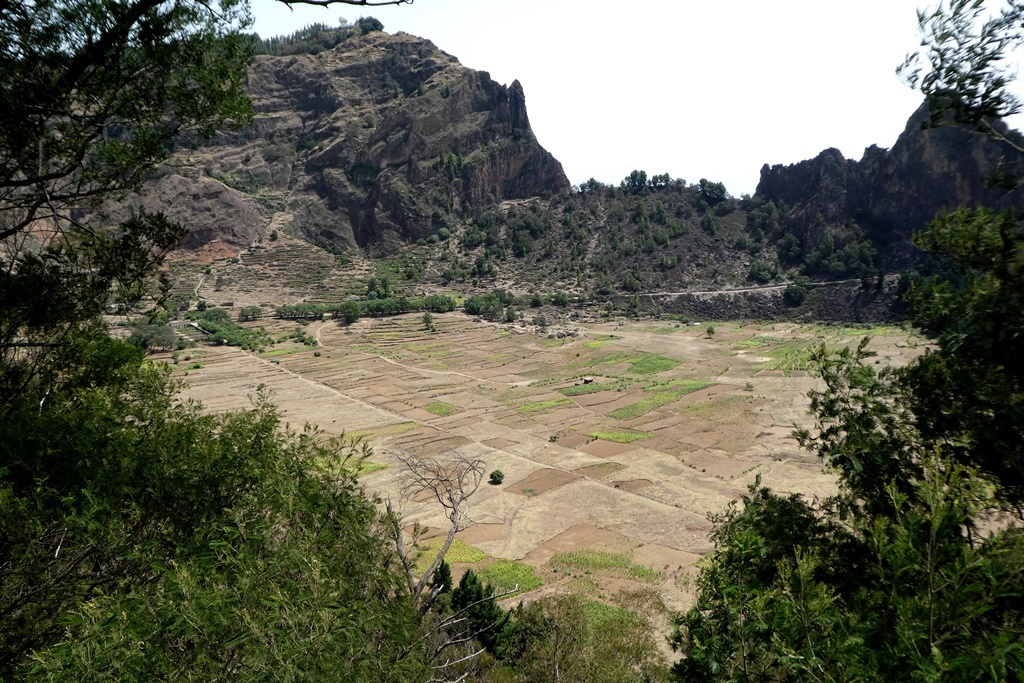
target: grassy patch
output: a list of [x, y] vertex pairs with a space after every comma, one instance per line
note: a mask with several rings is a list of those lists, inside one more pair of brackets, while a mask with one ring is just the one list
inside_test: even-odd
[[382, 470], [387, 469], [388, 465], [384, 463], [379, 463], [364, 461], [358, 468], [356, 472], [357, 475], [365, 474]]
[[588, 433], [589, 437], [619, 443], [630, 443], [655, 436], [653, 432], [646, 432], [624, 431], [600, 431]]
[[368, 440], [379, 437], [401, 434], [412, 430], [419, 426], [416, 422], [403, 422], [376, 428], [355, 431], [347, 433], [347, 436], [356, 439]]
[[623, 420], [632, 419], [658, 407], [672, 403], [688, 394], [709, 387], [712, 383], [690, 380], [686, 380], [656, 389], [652, 397], [627, 405], [608, 413], [610, 417]]
[[629, 361], [633, 368], [632, 372], [639, 374], [654, 374], [666, 371], [674, 368], [680, 364], [679, 361], [661, 356], [646, 354]]
[[594, 600], [588, 600], [583, 607], [587, 620], [591, 628], [598, 630], [605, 628], [615, 628], [622, 623], [640, 623], [644, 620], [640, 615], [620, 607], [610, 605]]
[[741, 348], [762, 348], [768, 346], [778, 346], [786, 343], [784, 339], [766, 336], [754, 336], [745, 340], [740, 340], [733, 342], [733, 346]]
[[516, 408], [517, 412], [528, 413], [537, 412], [572, 404], [570, 399], [561, 397], [542, 401], [530, 403]]
[[543, 379], [535, 380], [528, 385], [531, 387], [540, 387], [547, 386], [561, 382], [561, 378], [557, 376], [554, 376]]
[[582, 364], [583, 367], [590, 367], [598, 365], [614, 365], [620, 363], [631, 362], [638, 358], [634, 353], [624, 352], [619, 352], [593, 359]]
[[596, 349], [604, 347], [610, 344], [610, 341], [606, 340], [591, 340], [581, 343], [582, 347], [588, 349]]
[[906, 334], [906, 330], [901, 327], [895, 326], [876, 326], [872, 327], [842, 327], [837, 330], [833, 329], [825, 328], [825, 332], [832, 331], [836, 331], [843, 336], [862, 337], [866, 336], [870, 337], [883, 336], [896, 336]]
[[482, 581], [494, 587], [496, 593], [502, 593], [513, 590], [518, 584], [518, 592], [527, 592], [541, 586], [543, 582], [533, 567], [507, 559], [498, 559], [491, 565], [476, 572]]
[[566, 338], [546, 338], [546, 337], [538, 340], [541, 345], [547, 347], [560, 347], [566, 343]]
[[770, 360], [758, 366], [758, 370], [782, 370], [786, 376], [791, 376], [794, 371], [806, 371], [810, 365], [816, 347], [814, 345], [802, 346], [784, 345], [765, 352]]
[[655, 582], [661, 579], [661, 574], [643, 565], [633, 564], [625, 554], [591, 550], [580, 550], [564, 553], [558, 553], [553, 556], [550, 562], [551, 566], [562, 571], [581, 571], [587, 573], [598, 573], [645, 582]]
[[576, 396], [589, 394], [607, 390], [614, 390], [623, 385], [620, 383], [591, 383], [589, 384], [580, 384], [562, 388], [558, 391], [566, 396]]
[[[455, 538], [444, 557], [449, 564], [458, 563], [473, 564], [483, 560], [488, 556], [483, 552], [470, 544]], [[427, 570], [444, 542], [445, 537], [441, 536], [420, 542], [416, 549], [416, 558], [414, 572], [420, 575]]]
[[446, 417], [461, 411], [460, 407], [444, 402], [435, 402], [424, 407], [425, 410], [437, 416]]

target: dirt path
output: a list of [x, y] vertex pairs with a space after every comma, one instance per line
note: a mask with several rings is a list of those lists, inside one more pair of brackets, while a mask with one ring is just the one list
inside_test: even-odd
[[[734, 289], [726, 289], [699, 291], [685, 291], [661, 292], [641, 294], [648, 297], [693, 295], [702, 296], [717, 296], [735, 294], [784, 290], [793, 283], [784, 283], [776, 285], [765, 285]], [[810, 287], [826, 287], [843, 285], [862, 282], [859, 278], [836, 281], [827, 281], [811, 282], [804, 285]]]

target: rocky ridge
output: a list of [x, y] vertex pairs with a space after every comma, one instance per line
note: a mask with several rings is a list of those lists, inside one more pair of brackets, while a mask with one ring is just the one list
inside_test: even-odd
[[191, 227], [184, 247], [191, 250], [218, 239], [240, 249], [262, 240], [270, 231], [282, 230], [335, 252], [358, 247], [373, 253], [389, 253], [411, 240], [425, 237], [454, 222], [454, 214], [506, 200], [538, 196], [570, 189], [560, 164], [538, 143], [530, 127], [523, 88], [516, 80], [508, 87], [494, 82], [487, 73], [468, 69], [428, 41], [403, 33], [374, 32], [350, 37], [335, 48], [315, 55], [258, 56], [250, 68], [248, 89], [253, 101], [256, 119], [250, 128], [220, 135], [208, 142], [184, 140], [173, 158], [136, 203], [147, 210], [162, 210]]
[[[784, 227], [801, 239], [805, 251], [817, 247], [824, 238], [853, 223], [864, 230], [878, 249], [880, 266], [887, 271], [906, 266], [914, 253], [909, 241], [913, 233], [923, 229], [942, 209], [983, 206], [1001, 208], [1024, 206], [1024, 186], [1013, 189], [998, 184], [1002, 176], [1024, 173], [1024, 156], [990, 136], [959, 125], [933, 126], [929, 108], [924, 104], [909, 119], [904, 131], [890, 151], [871, 145], [859, 161], [845, 159], [838, 149], [827, 149], [814, 158], [791, 165], [763, 166], [756, 194], [764, 199], [789, 205], [790, 211]], [[996, 122], [997, 131], [1019, 146], [1024, 146], [1024, 137]]]

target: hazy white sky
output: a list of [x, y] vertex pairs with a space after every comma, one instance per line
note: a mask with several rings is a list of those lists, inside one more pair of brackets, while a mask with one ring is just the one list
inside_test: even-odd
[[847, 157], [859, 159], [867, 145], [891, 147], [922, 98], [899, 81], [894, 69], [919, 43], [915, 0], [702, 0], [416, 0], [413, 5], [367, 8], [339, 5], [328, 8], [295, 5], [293, 11], [273, 0], [252, 0], [256, 32], [265, 37], [289, 33], [315, 21], [335, 26], [339, 17], [376, 16], [390, 33], [402, 31], [427, 38], [468, 67], [489, 72], [493, 79], [508, 85], [517, 78], [524, 87], [531, 124], [541, 144], [561, 162], [572, 184], [592, 178], [616, 184], [634, 168], [696, 182], [701, 177], [724, 182], [731, 194], [754, 193], [762, 164], [793, 163], [835, 146]]

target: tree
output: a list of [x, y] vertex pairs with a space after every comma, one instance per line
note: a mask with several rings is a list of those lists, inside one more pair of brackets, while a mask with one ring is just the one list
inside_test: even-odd
[[705, 178], [701, 178], [697, 187], [697, 191], [700, 196], [710, 207], [731, 198], [723, 183], [709, 181]]
[[950, 0], [949, 4], [942, 3], [930, 10], [919, 10], [918, 18], [924, 52], [911, 53], [897, 71], [910, 86], [924, 93], [931, 106], [933, 124], [940, 124], [951, 115], [953, 121], [969, 124], [1022, 152], [1023, 148], [1006, 138], [992, 122], [1020, 112], [1022, 105], [1020, 98], [1008, 88], [1017, 75], [1013, 52], [1024, 44], [1024, 5], [1017, 0], [1002, 1], [998, 12], [992, 12], [992, 4], [977, 0]]
[[807, 502], [797, 496], [781, 497], [755, 483], [741, 503], [716, 520], [715, 550], [700, 574], [697, 605], [678, 621], [673, 643], [685, 653], [675, 670], [678, 680], [778, 679], [811, 680], [1017, 679], [1024, 671], [1024, 609], [1019, 598], [1024, 590], [1024, 536], [1017, 525], [993, 522], [1020, 508], [1024, 463], [1020, 456], [1022, 390], [1016, 357], [1024, 324], [1019, 301], [1024, 289], [1016, 273], [1024, 239], [1017, 221], [981, 210], [943, 216], [917, 241], [935, 254], [954, 256], [959, 269], [953, 280], [934, 278], [917, 282], [910, 291], [918, 319], [936, 338], [935, 347], [904, 368], [876, 371], [866, 344], [830, 355], [823, 348], [816, 357], [826, 389], [810, 393], [816, 427], [797, 436], [840, 476], [840, 494], [826, 501]]
[[422, 680], [428, 677], [416, 611], [397, 589], [394, 554], [381, 540], [380, 518], [352, 477], [362, 453], [348, 444], [326, 443], [315, 433], [289, 434], [264, 398], [249, 412], [213, 417], [173, 399], [174, 384], [135, 347], [109, 338], [99, 315], [106, 310], [128, 310], [143, 297], [160, 256], [180, 240], [183, 229], [159, 215], [134, 215], [115, 227], [104, 224], [96, 203], [131, 192], [176, 145], [247, 120], [251, 112], [242, 88], [251, 41], [240, 33], [248, 10], [244, 2], [133, 0], [36, 0], [30, 3], [0, 3], [0, 107], [0, 362], [0, 679], [80, 680], [100, 675], [139, 680], [177, 676], [202, 680], [279, 676], [315, 680]]
[[[384, 27], [383, 23], [379, 20], [373, 17], [360, 17], [356, 23], [363, 35], [376, 31], [383, 31]], [[395, 5], [400, 3], [391, 3]]]
[[246, 306], [248, 307], [243, 307], [239, 313], [239, 320], [243, 322], [255, 320], [261, 318], [264, 312], [260, 306]]
[[635, 195], [642, 194], [648, 189], [647, 184], [647, 175], [645, 171], [639, 170], [634, 170], [621, 182], [620, 187], [627, 192]]
[[415, 500], [425, 495], [441, 506], [450, 524], [445, 538], [425, 571], [416, 572], [417, 558], [418, 528], [414, 533], [411, 542], [407, 542], [400, 515], [389, 498], [385, 504], [392, 539], [405, 573], [408, 593], [424, 613], [437, 597], [438, 589], [426, 590], [454, 540], [456, 534], [468, 526], [470, 505], [469, 500], [479, 487], [483, 479], [484, 461], [458, 457], [443, 459], [425, 458], [399, 454], [398, 457], [403, 466], [402, 501]]

